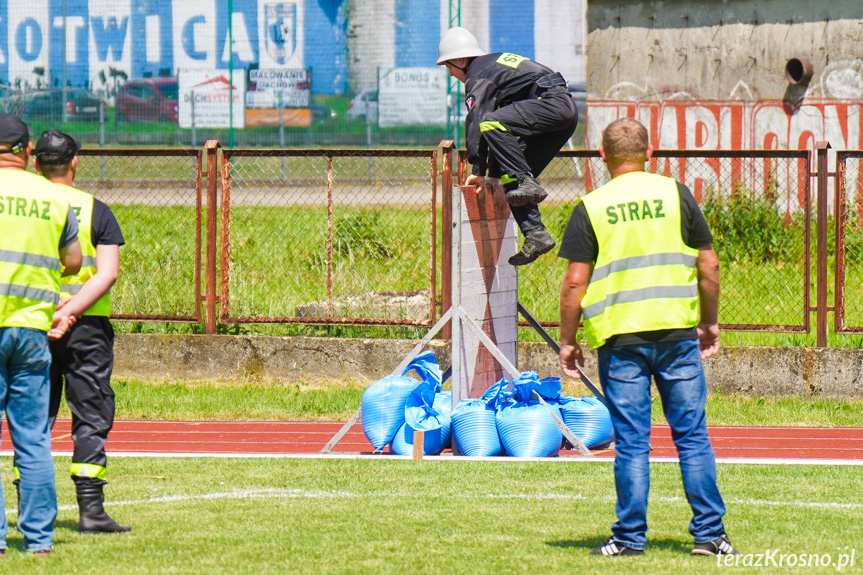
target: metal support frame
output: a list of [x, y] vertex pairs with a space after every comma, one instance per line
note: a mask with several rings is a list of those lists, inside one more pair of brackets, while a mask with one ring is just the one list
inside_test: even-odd
[[[451, 321], [452, 334], [451, 345], [452, 400], [454, 409], [461, 399], [461, 384], [463, 373], [462, 359], [459, 347], [464, 329], [472, 332], [513, 379], [519, 377], [520, 372], [464, 309], [461, 304], [461, 230], [462, 194], [460, 186], [452, 186], [452, 305], [391, 374], [400, 376], [410, 363], [442, 328], [446, 323]], [[591, 453], [563, 422], [552, 407], [534, 392], [534, 397], [548, 409], [562, 435], [584, 456], [593, 457]], [[361, 407], [324, 447], [320, 453], [329, 453], [332, 449], [360, 419]], [[520, 303], [518, 307], [526, 313]]]
[[[556, 354], [560, 355], [560, 346], [532, 315], [528, 311], [519, 301], [517, 307], [519, 312], [531, 326], [543, 339]], [[576, 369], [580, 374], [582, 383], [607, 407], [607, 403], [605, 398], [601, 391], [596, 387], [580, 367], [576, 365]]]

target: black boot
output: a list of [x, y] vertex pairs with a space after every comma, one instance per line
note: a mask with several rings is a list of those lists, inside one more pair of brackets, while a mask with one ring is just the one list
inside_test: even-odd
[[505, 199], [510, 206], [517, 207], [529, 204], [539, 204], [547, 197], [547, 193], [530, 174], [517, 175], [518, 185], [514, 190], [506, 192]]
[[18, 516], [15, 527], [20, 533], [20, 529], [18, 527], [18, 521], [20, 521], [20, 479], [14, 479], [13, 482], [16, 492], [16, 508]]
[[106, 482], [100, 479], [75, 477], [76, 490], [80, 516], [78, 531], [82, 533], [115, 533], [131, 531], [131, 527], [117, 524], [103, 509], [104, 498], [103, 489]]
[[536, 260], [539, 256], [552, 250], [556, 244], [554, 240], [543, 227], [526, 233], [524, 242], [521, 251], [508, 259], [509, 263], [514, 266], [520, 266], [529, 264]]

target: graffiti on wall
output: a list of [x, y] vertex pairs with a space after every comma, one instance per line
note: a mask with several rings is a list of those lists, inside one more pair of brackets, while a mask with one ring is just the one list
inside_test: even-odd
[[[816, 142], [829, 141], [832, 150], [863, 150], [863, 102], [859, 99], [825, 99], [790, 102], [786, 100], [729, 100], [601, 101], [590, 101], [588, 107], [586, 135], [588, 149], [599, 149], [602, 131], [610, 122], [623, 117], [636, 118], [647, 128], [651, 144], [656, 149], [703, 151], [728, 150], [813, 150]], [[698, 198], [704, 190], [743, 181], [750, 189], [763, 189], [778, 181], [769, 162], [749, 174], [734, 173], [739, 170], [740, 162], [714, 162], [705, 164], [681, 160], [665, 162], [662, 172], [687, 184]], [[801, 207], [804, 199], [799, 183], [807, 174], [799, 172], [803, 166], [789, 166], [790, 173], [779, 178], [777, 191], [787, 205]], [[857, 182], [860, 176], [857, 162], [848, 165], [846, 181]], [[835, 170], [835, 158], [831, 153], [829, 170]]]

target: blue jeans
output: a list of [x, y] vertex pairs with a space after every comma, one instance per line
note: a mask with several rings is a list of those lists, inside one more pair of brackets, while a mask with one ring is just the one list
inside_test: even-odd
[[[20, 506], [17, 525], [24, 538], [24, 550], [33, 552], [52, 549], [53, 527], [57, 512], [57, 503], [54, 466], [51, 450], [48, 405], [50, 393], [49, 371], [51, 360], [46, 332], [28, 328], [6, 327], [0, 329], [0, 412], [5, 411], [11, 437], [15, 447], [20, 478]], [[8, 526], [4, 512], [0, 521], [0, 548], [5, 549]], [[6, 508], [0, 488], [0, 507]]]
[[649, 488], [649, 449], [651, 418], [651, 375], [655, 381], [679, 457], [684, 490], [693, 513], [689, 529], [697, 543], [710, 541], [719, 537], [724, 531], [722, 517], [726, 511], [716, 483], [715, 456], [708, 437], [705, 414], [706, 384], [697, 340], [683, 341], [599, 348], [598, 353], [600, 379], [608, 402], [615, 435], [615, 455], [614, 470], [617, 495], [616, 513], [618, 520], [612, 527], [613, 539], [633, 549], [643, 549], [646, 543], [648, 494]]

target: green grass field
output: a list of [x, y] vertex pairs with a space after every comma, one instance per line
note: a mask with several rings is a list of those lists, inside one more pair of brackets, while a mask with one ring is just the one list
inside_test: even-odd
[[[97, 571], [122, 574], [279, 573], [635, 573], [710, 573], [726, 571], [712, 558], [690, 556], [689, 513], [675, 464], [653, 464], [652, 473], [649, 544], [644, 558], [588, 557], [588, 549], [604, 542], [614, 517], [614, 490], [611, 464], [566, 462], [508, 463], [447, 462], [390, 460], [220, 459], [211, 458], [173, 459], [114, 458], [110, 464], [109, 513], [134, 527], [129, 535], [79, 536], [72, 484], [65, 476], [69, 460], [57, 459], [60, 509], [54, 553], [46, 559], [26, 556], [13, 549], [20, 544], [20, 535], [12, 530], [2, 572], [88, 574]], [[726, 527], [734, 543], [743, 553], [832, 554], [833, 561], [855, 549], [856, 564], [843, 572], [858, 573], [863, 549], [863, 496], [857, 487], [863, 479], [863, 467], [821, 467], [724, 465], [719, 467], [719, 483], [727, 506]], [[3, 458], [2, 471], [6, 498], [13, 498], [9, 458]], [[758, 569], [765, 573], [796, 573], [786, 566]], [[806, 573], [838, 572], [834, 567], [799, 570]]]
[[[611, 463], [564, 461], [535, 463], [378, 460], [369, 459], [110, 458], [107, 511], [118, 520], [134, 526], [130, 535], [83, 536], [76, 532], [77, 513], [72, 482], [67, 479], [69, 458], [55, 459], [60, 509], [53, 556], [39, 559], [19, 553], [20, 535], [12, 529], [2, 572], [92, 574], [95, 565], [109, 573], [251, 573], [529, 573], [568, 572], [652, 574], [670, 570], [683, 573], [720, 572], [715, 559], [690, 557], [689, 513], [675, 464], [652, 465], [649, 546], [645, 557], [609, 559], [588, 556], [588, 549], [603, 543], [614, 517], [614, 488]], [[857, 488], [863, 479], [863, 467], [720, 465], [719, 482], [728, 508], [727, 527], [733, 543], [745, 553], [831, 554], [836, 563], [842, 553], [863, 552], [863, 495]], [[116, 378], [117, 419], [210, 420], [343, 420], [355, 410], [368, 380], [309, 380], [286, 383], [252, 379], [202, 382]], [[707, 406], [709, 424], [863, 426], [863, 405], [859, 401], [789, 398], [773, 400], [714, 395]], [[0, 468], [7, 503], [15, 501], [10, 458], [2, 457]], [[788, 566], [760, 569], [766, 573], [788, 573]], [[653, 421], [664, 422], [657, 401]], [[835, 567], [819, 568], [804, 572], [836, 572]], [[64, 405], [60, 418], [70, 417]]]

